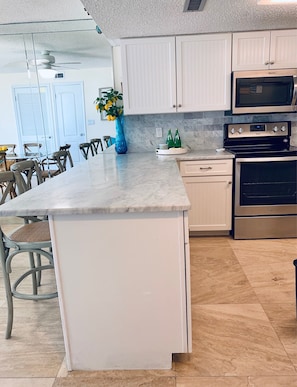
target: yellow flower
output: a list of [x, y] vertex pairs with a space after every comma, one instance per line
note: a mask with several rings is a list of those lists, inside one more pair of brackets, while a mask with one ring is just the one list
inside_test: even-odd
[[97, 112], [105, 112], [107, 117], [106, 117], [108, 121], [113, 121], [118, 117], [122, 115], [123, 115], [123, 107], [122, 100], [123, 102], [123, 97], [122, 93], [119, 92], [111, 88], [111, 89], [102, 92], [102, 97], [99, 97], [95, 99], [94, 103], [96, 104], [96, 108]]
[[113, 104], [112, 101], [109, 100], [106, 104], [104, 108], [107, 112], [108, 110], [112, 105]]

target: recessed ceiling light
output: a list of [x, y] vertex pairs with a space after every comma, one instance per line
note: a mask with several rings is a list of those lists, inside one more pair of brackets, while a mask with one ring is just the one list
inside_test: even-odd
[[257, 0], [257, 4], [260, 5], [268, 5], [291, 4], [297, 4], [297, 0]]

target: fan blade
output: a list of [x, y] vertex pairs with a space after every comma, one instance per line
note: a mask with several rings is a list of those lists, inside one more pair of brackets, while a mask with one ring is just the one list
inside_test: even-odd
[[72, 64], [81, 64], [81, 62], [58, 62], [57, 64], [57, 62], [53, 65], [57, 65]]

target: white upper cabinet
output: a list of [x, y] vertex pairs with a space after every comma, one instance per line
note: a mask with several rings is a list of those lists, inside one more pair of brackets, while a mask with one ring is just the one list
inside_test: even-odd
[[123, 40], [121, 44], [123, 75], [123, 92], [125, 115], [134, 114], [149, 114], [169, 112], [175, 112], [176, 98], [175, 48], [175, 37], [147, 38]]
[[182, 112], [205, 111], [227, 110], [230, 108], [231, 72], [231, 34], [215, 34], [211, 35], [204, 35], [182, 36], [176, 37], [177, 88], [177, 111]]
[[215, 34], [210, 35], [181, 36], [177, 37], [127, 39], [122, 41], [123, 87], [125, 114], [144, 114], [222, 110], [230, 109], [231, 39], [231, 34]]
[[294, 68], [297, 66], [297, 30], [277, 30], [273, 31], [263, 31], [234, 33], [233, 36], [232, 65], [232, 71], [251, 70], [273, 69]]

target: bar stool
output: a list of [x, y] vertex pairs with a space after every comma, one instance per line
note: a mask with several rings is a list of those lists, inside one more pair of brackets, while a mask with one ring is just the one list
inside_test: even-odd
[[[50, 282], [49, 287], [46, 284], [46, 291], [41, 283], [41, 273], [51, 270], [53, 272], [54, 267], [51, 242], [48, 221], [32, 216], [24, 217], [24, 224], [9, 234], [4, 233], [0, 226], [0, 259], [2, 268], [4, 285], [6, 294], [7, 308], [8, 312], [7, 316], [6, 339], [11, 337], [14, 313], [13, 298], [36, 301], [56, 298], [58, 295], [55, 282]], [[9, 184], [16, 184], [19, 195], [31, 188], [31, 182], [25, 181], [28, 176], [32, 177], [38, 167], [37, 163], [32, 160], [28, 160], [32, 162], [32, 170], [28, 174], [28, 166], [25, 161], [23, 172], [18, 168], [17, 172], [2, 173], [1, 178], [7, 178], [6, 186], [8, 190], [4, 199], [5, 200], [10, 189]], [[29, 257], [29, 266], [16, 275], [13, 264], [17, 258], [22, 253], [27, 253]], [[25, 179], [22, 173], [25, 172]], [[31, 283], [31, 287], [26, 286]], [[10, 277], [13, 273], [13, 279]], [[22, 287], [23, 283], [27, 285]]]

